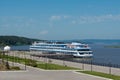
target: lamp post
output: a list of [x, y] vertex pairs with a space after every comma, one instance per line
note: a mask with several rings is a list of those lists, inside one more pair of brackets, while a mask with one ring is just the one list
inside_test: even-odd
[[13, 59], [12, 66], [14, 66], [15, 58], [14, 52], [12, 52]]
[[82, 68], [84, 71], [84, 56], [82, 59]]
[[2, 58], [1, 56], [2, 59], [3, 64], [4, 62], [4, 57], [5, 53], [6, 52], [2, 51], [2, 56], [1, 54]]
[[26, 57], [25, 52], [22, 53], [24, 53], [25, 65], [25, 71], [26, 69]]
[[109, 67], [109, 74], [111, 74], [111, 61], [109, 59], [109, 65], [108, 63]]
[[93, 67], [92, 64], [93, 66], [93, 61], [91, 59], [91, 71], [93, 71]]
[[3, 57], [4, 51], [0, 51], [0, 59], [2, 59], [3, 64], [4, 62], [4, 55]]
[[7, 58], [6, 67], [9, 69], [8, 57], [8, 54], [11, 48], [10, 46], [5, 46], [4, 48], [4, 52], [8, 53], [7, 54]]

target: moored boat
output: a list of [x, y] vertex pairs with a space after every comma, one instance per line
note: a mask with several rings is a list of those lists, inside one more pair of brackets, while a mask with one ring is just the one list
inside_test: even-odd
[[92, 57], [93, 56], [91, 48], [86, 44], [79, 43], [77, 42], [66, 43], [62, 42], [64, 43], [60, 42], [35, 42], [30, 46], [30, 50], [33, 51], [41, 51], [51, 53], [57, 53], [55, 54], [59, 53], [70, 54], [74, 56], [75, 57]]

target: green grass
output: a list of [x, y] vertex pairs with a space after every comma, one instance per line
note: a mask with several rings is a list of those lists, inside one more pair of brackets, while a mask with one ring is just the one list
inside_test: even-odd
[[[8, 58], [8, 61], [17, 62], [23, 64], [25, 64], [29, 66], [36, 67], [48, 70], [80, 70], [80, 69], [66, 66], [63, 66], [55, 64], [50, 63], [40, 62], [34, 60], [22, 58], [10, 56], [4, 55], [4, 58], [6, 61]], [[0, 57], [2, 57], [3, 59], [3, 55], [0, 55]]]
[[63, 66], [55, 64], [47, 63], [41, 63], [37, 65], [37, 67], [48, 70], [78, 70], [78, 68], [69, 67], [67, 66]]
[[115, 80], [120, 80], [120, 76], [113, 75], [104, 73], [92, 71], [77, 71], [80, 72], [87, 74], [98, 76], [108, 78]]
[[4, 71], [8, 69], [6, 67], [5, 64], [1, 64], [0, 62], [0, 71]]
[[5, 64], [0, 64], [0, 71], [4, 71], [17, 70], [22, 70], [17, 66], [10, 66], [10, 68], [8, 70]]
[[10, 70], [21, 70], [20, 67], [16, 66], [12, 66], [11, 68], [10, 66]]

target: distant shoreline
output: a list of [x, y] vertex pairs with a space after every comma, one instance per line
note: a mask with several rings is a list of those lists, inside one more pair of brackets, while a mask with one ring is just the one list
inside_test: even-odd
[[120, 48], [120, 46], [116, 45], [113, 45], [109, 46], [103, 46], [106, 48]]

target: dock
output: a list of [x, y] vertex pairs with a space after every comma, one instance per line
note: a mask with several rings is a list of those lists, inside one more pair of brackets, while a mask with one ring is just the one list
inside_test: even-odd
[[44, 54], [32, 54], [34, 53], [30, 54], [31, 56], [42, 57], [55, 58], [53, 57], [58, 58], [71, 58], [75, 57], [71, 54], [48, 54], [50, 53]]

